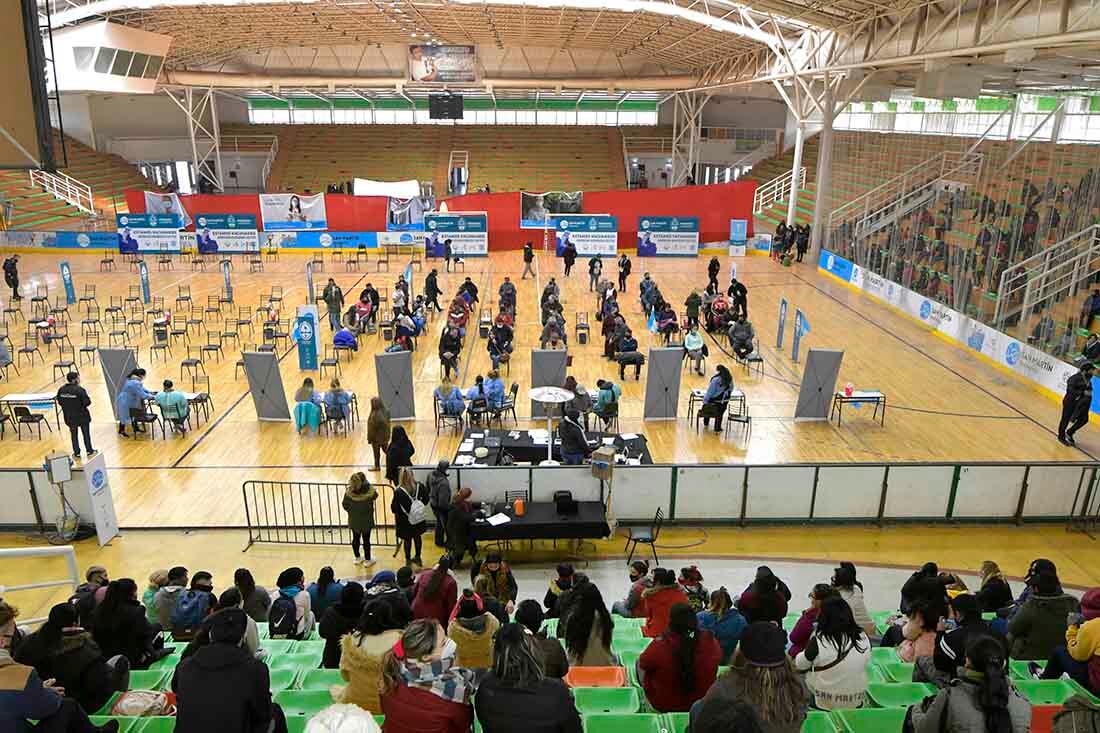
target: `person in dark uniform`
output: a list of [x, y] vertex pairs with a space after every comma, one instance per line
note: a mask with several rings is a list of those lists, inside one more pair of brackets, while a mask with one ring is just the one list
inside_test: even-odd
[[454, 259], [453, 252], [452, 240], [448, 238], [444, 240], [444, 248], [445, 270], [449, 273], [451, 270], [452, 259]]
[[1066, 392], [1063, 402], [1062, 413], [1058, 428], [1058, 441], [1068, 446], [1075, 446], [1073, 435], [1088, 422], [1090, 407], [1092, 399], [1092, 381], [1093, 367], [1092, 363], [1087, 362], [1082, 364], [1078, 373], [1067, 379]]
[[534, 254], [532, 242], [529, 241], [525, 243], [523, 250], [523, 256], [524, 268], [521, 279], [525, 279], [529, 273], [533, 278], [535, 275], [532, 265], [534, 258]]
[[745, 285], [739, 281], [734, 273], [731, 278], [730, 284], [727, 290], [727, 295], [730, 299], [730, 303], [733, 317], [736, 318], [739, 314], [747, 318], [747, 289]]
[[56, 396], [56, 401], [61, 407], [65, 422], [70, 430], [74, 458], [81, 459], [81, 452], [78, 437], [82, 434], [85, 450], [89, 458], [96, 453], [91, 444], [90, 428], [91, 416], [88, 408], [91, 404], [90, 396], [80, 384], [80, 376], [76, 371], [67, 373], [66, 384], [59, 389]]
[[627, 278], [629, 277], [632, 267], [631, 261], [624, 252], [618, 262], [618, 274], [619, 292], [625, 292], [626, 288]]
[[718, 277], [720, 270], [720, 263], [717, 257], [712, 257], [708, 265], [708, 282], [713, 284], [717, 289], [718, 285]]

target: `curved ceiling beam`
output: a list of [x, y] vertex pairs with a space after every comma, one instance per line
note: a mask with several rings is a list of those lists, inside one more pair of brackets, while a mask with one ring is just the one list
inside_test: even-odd
[[[717, 17], [669, 2], [654, 0], [525, 0], [521, 3], [514, 0], [447, 0], [453, 4], [554, 8], [569, 8], [581, 10], [631, 12], [644, 12], [681, 19], [721, 32], [743, 37], [771, 46], [778, 42], [775, 36], [751, 25], [726, 19], [728, 17], [739, 17], [744, 7], [734, 4], [722, 4], [730, 9], [723, 17]], [[57, 26], [75, 24], [87, 19], [124, 11], [211, 6], [272, 5], [272, 0], [94, 0], [88, 3], [54, 13], [50, 20]], [[326, 0], [296, 0], [295, 4], [301, 5], [320, 4]]]

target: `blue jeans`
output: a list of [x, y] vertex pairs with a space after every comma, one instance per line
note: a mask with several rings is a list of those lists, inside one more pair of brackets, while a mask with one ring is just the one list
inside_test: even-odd
[[341, 327], [341, 314], [337, 311], [328, 310], [328, 317], [330, 325], [333, 331], [338, 331]]
[[569, 453], [562, 451], [563, 464], [568, 465], [580, 465], [583, 463], [584, 455], [583, 453]]
[[1055, 649], [1052, 653], [1043, 671], [1042, 679], [1047, 680], [1059, 679], [1063, 673], [1068, 674], [1074, 681], [1095, 694], [1096, 691], [1091, 689], [1088, 670], [1088, 663], [1078, 661], [1072, 658], [1066, 647], [1062, 646]]

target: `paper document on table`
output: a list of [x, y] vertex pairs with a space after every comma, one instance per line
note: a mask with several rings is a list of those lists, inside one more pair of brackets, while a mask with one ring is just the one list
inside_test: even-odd
[[633, 440], [637, 438], [637, 434], [627, 433], [625, 434], [620, 434], [622, 435], [620, 437], [624, 440]]
[[457, 455], [454, 463], [456, 466], [471, 465], [475, 463], [475, 457], [471, 455]]
[[488, 518], [488, 523], [492, 526], [498, 526], [507, 523], [511, 521], [510, 517], [502, 513], [498, 513]]
[[459, 452], [471, 452], [475, 449], [472, 440], [467, 440], [462, 442], [459, 447]]
[[471, 433], [469, 437], [472, 439], [480, 439], [484, 437], [484, 433]]

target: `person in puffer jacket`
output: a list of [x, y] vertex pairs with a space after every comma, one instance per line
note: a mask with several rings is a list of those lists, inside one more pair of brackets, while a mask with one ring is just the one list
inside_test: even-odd
[[333, 704], [310, 718], [305, 728], [305, 733], [380, 733], [381, 729], [372, 714], [355, 705], [347, 704]]
[[736, 650], [742, 634], [747, 626], [747, 621], [733, 605], [733, 601], [724, 586], [710, 594], [710, 606], [697, 614], [699, 629], [711, 632], [718, 639], [722, 652], [720, 665], [725, 666], [729, 664]]
[[1079, 606], [1077, 599], [1061, 591], [1057, 576], [1046, 572], [1038, 574], [1030, 584], [1033, 592], [1008, 624], [1008, 634], [1012, 658], [1020, 660], [1046, 660], [1061, 643], [1065, 636], [1068, 625], [1067, 619], [1069, 614], [1078, 612]]
[[1066, 645], [1055, 649], [1044, 667], [1034, 662], [1028, 665], [1032, 673], [1038, 679], [1056, 680], [1067, 674], [1076, 682], [1088, 690], [1095, 696], [1100, 695], [1100, 588], [1092, 588], [1084, 594], [1081, 601], [1081, 614], [1075, 619], [1078, 623], [1069, 624], [1066, 633]]

